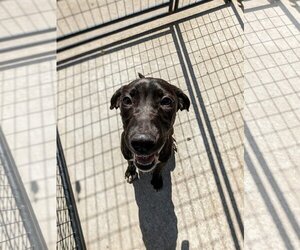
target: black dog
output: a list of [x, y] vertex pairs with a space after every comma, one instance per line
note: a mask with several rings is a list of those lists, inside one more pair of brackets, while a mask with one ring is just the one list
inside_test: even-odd
[[124, 130], [121, 137], [121, 148], [123, 155], [128, 162], [128, 167], [125, 173], [125, 177], [130, 184], [137, 176], [136, 168], [144, 173], [153, 170], [153, 175], [151, 183], [156, 190], [162, 189], [163, 183], [162, 177], [160, 173], [162, 168], [166, 164], [174, 149], [173, 129], [173, 125], [175, 121], [176, 113], [179, 110], [189, 109], [190, 101], [188, 97], [178, 88], [161, 79], [145, 77], [139, 73], [140, 78], [122, 87], [115, 92], [111, 99], [111, 109], [120, 107], [123, 125]]

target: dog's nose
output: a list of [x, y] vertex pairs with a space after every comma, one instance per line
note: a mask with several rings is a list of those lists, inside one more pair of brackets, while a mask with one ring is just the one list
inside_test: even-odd
[[132, 138], [131, 143], [132, 148], [136, 151], [136, 153], [143, 155], [148, 155], [152, 153], [152, 149], [153, 149], [155, 145], [155, 141], [151, 136], [144, 134], [137, 134]]

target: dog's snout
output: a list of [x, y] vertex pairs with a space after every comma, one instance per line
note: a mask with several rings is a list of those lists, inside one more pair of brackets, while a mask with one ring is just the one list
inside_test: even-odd
[[140, 134], [136, 135], [132, 138], [131, 143], [132, 148], [136, 151], [136, 153], [144, 155], [147, 155], [152, 153], [152, 149], [153, 149], [155, 145], [155, 141], [151, 136], [144, 134]]

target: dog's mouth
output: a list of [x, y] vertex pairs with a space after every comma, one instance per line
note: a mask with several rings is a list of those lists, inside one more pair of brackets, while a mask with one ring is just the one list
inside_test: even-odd
[[155, 159], [155, 154], [151, 154], [153, 155], [135, 155], [135, 160], [138, 164], [143, 165], [149, 165], [153, 163]]
[[158, 160], [158, 154], [156, 153], [149, 155], [139, 155], [135, 154], [134, 156], [134, 160], [136, 167], [142, 171], [147, 172], [152, 170], [156, 164], [156, 163]]

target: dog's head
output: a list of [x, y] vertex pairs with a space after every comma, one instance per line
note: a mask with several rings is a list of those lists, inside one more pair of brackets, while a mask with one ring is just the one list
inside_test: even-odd
[[159, 154], [166, 142], [173, 133], [173, 125], [175, 121], [176, 113], [179, 110], [189, 109], [190, 103], [189, 98], [178, 88], [161, 79], [145, 77], [139, 73], [140, 78], [127, 85], [123, 86], [115, 92], [111, 99], [111, 109], [120, 107], [124, 131], [124, 142], [132, 154], [134, 163], [141, 171], [149, 171], [154, 168], [158, 162]]

